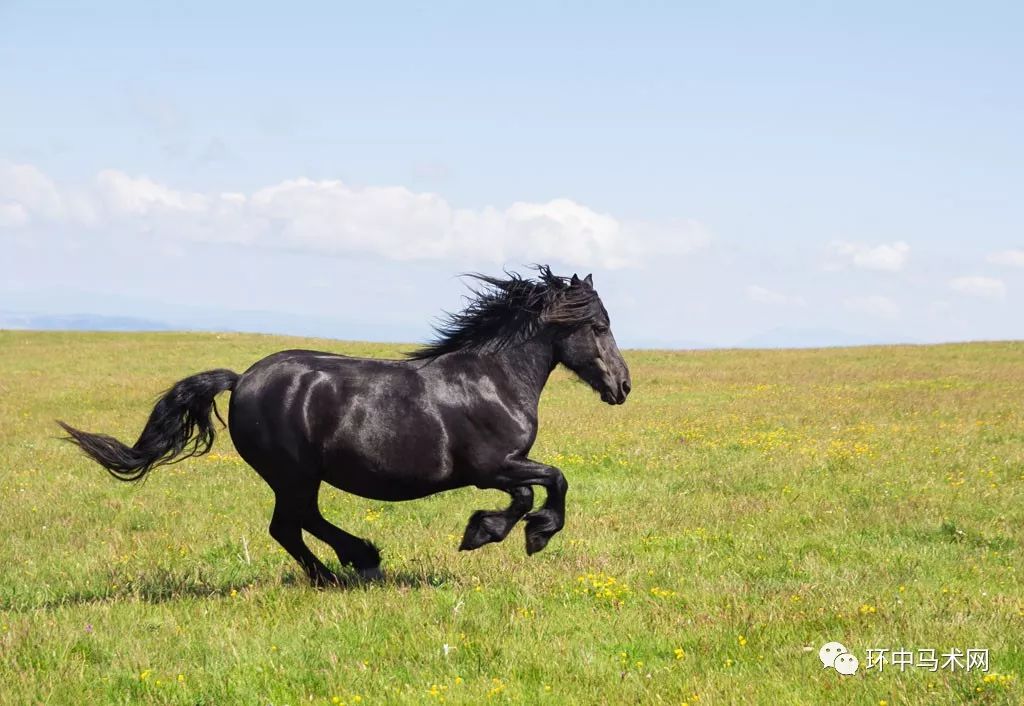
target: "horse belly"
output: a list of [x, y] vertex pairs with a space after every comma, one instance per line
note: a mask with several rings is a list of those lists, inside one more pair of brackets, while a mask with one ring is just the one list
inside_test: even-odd
[[450, 455], [444, 442], [446, 436], [439, 420], [425, 414], [408, 414], [402, 419], [398, 415], [380, 414], [371, 423], [344, 428], [325, 450], [322, 479], [333, 486], [356, 495], [376, 500], [406, 500], [419, 498], [460, 486], [454, 475]]
[[397, 501], [418, 499], [458, 486], [419, 477], [415, 472], [368, 473], [352, 468], [328, 469], [323, 476], [323, 480], [334, 487], [357, 496], [375, 500], [388, 501]]

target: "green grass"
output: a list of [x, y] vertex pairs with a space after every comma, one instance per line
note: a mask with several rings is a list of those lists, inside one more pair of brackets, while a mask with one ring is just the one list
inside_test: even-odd
[[[562, 467], [570, 483], [566, 529], [542, 553], [528, 559], [519, 528], [503, 543], [465, 554], [456, 549], [471, 511], [505, 505], [507, 495], [467, 489], [415, 502], [384, 504], [325, 490], [321, 499], [328, 519], [381, 545], [391, 578], [381, 586], [314, 591], [267, 533], [271, 491], [236, 455], [225, 433], [209, 456], [156, 471], [142, 486], [120, 484], [57, 438], [56, 418], [133, 441], [159, 392], [183, 376], [215, 366], [242, 370], [269, 352], [298, 345], [372, 356], [396, 356], [396, 347], [248, 335], [0, 333], [0, 703], [345, 704], [447, 703], [710, 704], [741, 703], [1022, 703], [1024, 601], [1024, 345], [1015, 343], [802, 351], [628, 352], [635, 388], [626, 406], [611, 408], [563, 372], [555, 373], [544, 395], [535, 457]], [[866, 648], [989, 648], [991, 672], [864, 671]], [[842, 642], [862, 659], [861, 672], [848, 678], [821, 668], [816, 649], [829, 639]], [[311, 546], [334, 566], [331, 550], [311, 539]]]

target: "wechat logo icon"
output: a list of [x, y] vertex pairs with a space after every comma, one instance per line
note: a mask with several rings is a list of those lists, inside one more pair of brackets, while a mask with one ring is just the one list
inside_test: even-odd
[[819, 650], [819, 658], [825, 669], [834, 668], [836, 672], [842, 675], [847, 676], [855, 674], [859, 667], [859, 660], [851, 653], [841, 643], [832, 641], [825, 644]]

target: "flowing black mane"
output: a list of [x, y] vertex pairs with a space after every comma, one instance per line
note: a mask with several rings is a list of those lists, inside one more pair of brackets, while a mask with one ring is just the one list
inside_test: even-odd
[[444, 321], [435, 327], [437, 335], [435, 340], [407, 354], [411, 360], [425, 360], [456, 351], [493, 351], [529, 339], [545, 324], [570, 327], [586, 323], [600, 311], [600, 301], [595, 290], [589, 286], [552, 273], [549, 266], [536, 266], [538, 279], [527, 279], [514, 272], [506, 272], [509, 278], [503, 279], [475, 273], [466, 275], [486, 285], [478, 289], [472, 289], [473, 295], [465, 309], [458, 313], [447, 313]]

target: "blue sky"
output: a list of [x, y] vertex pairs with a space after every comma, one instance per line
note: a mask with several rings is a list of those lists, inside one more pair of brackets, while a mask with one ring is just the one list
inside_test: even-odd
[[1023, 6], [1009, 3], [820, 3], [519, 3], [501, 7], [467, 3], [173, 4], [0, 3], [0, 312], [146, 317], [174, 325], [327, 334], [340, 338], [422, 339], [439, 311], [460, 306], [458, 273], [549, 260], [556, 270], [593, 272], [622, 345], [723, 345], [1024, 338], [1024, 155]]

